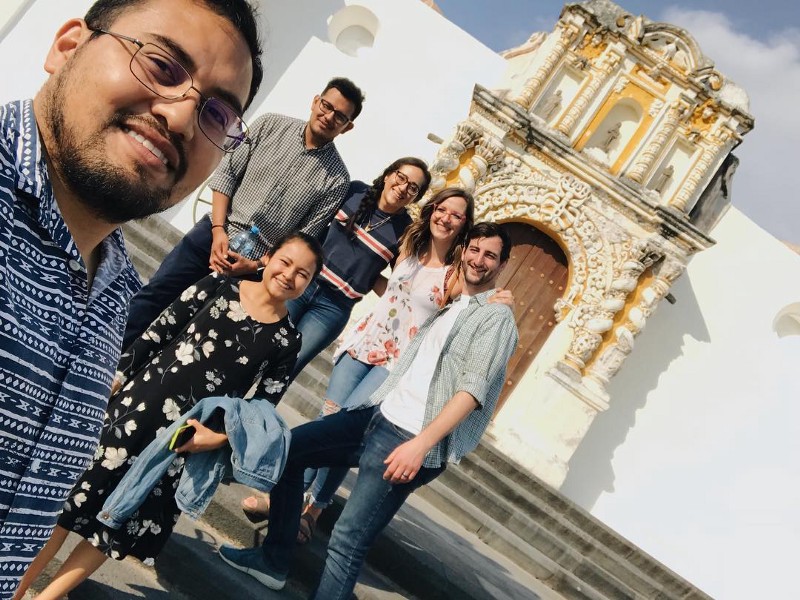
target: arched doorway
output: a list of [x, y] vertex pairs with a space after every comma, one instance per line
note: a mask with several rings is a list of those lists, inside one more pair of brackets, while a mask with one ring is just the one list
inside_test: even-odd
[[568, 278], [568, 261], [563, 251], [548, 235], [529, 225], [517, 222], [503, 224], [511, 238], [512, 248], [508, 264], [498, 279], [498, 286], [511, 290], [515, 299], [514, 313], [519, 333], [519, 344], [507, 367], [506, 384], [498, 402], [498, 411], [524, 374], [543, 345], [555, 325], [554, 306], [557, 300], [564, 295]]

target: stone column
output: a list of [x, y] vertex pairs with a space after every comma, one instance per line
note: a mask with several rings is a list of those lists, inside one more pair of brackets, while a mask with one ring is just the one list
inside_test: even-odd
[[709, 139], [710, 145], [706, 146], [696, 164], [692, 169], [681, 187], [680, 191], [669, 204], [673, 207], [685, 212], [689, 201], [697, 195], [699, 184], [707, 175], [712, 164], [716, 163], [723, 153], [727, 151], [727, 140], [731, 138], [729, 133], [722, 131], [714, 138]]
[[522, 107], [526, 111], [530, 110], [534, 98], [539, 91], [543, 84], [552, 74], [556, 66], [566, 52], [569, 46], [577, 38], [578, 30], [573, 26], [565, 26], [561, 25], [560, 37], [549, 54], [545, 58], [543, 63], [532, 77], [526, 81], [519, 95], [511, 101]]
[[642, 183], [645, 175], [655, 161], [657, 156], [661, 153], [669, 139], [673, 134], [677, 128], [680, 118], [680, 103], [676, 101], [669, 108], [662, 123], [660, 125], [651, 141], [639, 155], [635, 162], [626, 175], [630, 179], [638, 183]]
[[[668, 293], [669, 285], [661, 286], [658, 279], [643, 292], [643, 300], [635, 307], [631, 309], [625, 323], [615, 329], [613, 341], [600, 353], [587, 371], [586, 377], [597, 385], [598, 391], [605, 391], [605, 387], [621, 366], [624, 360], [633, 348], [633, 337], [639, 333], [644, 326], [645, 318], [641, 316], [642, 306], [646, 301], [652, 304], [647, 315], [653, 310], [656, 302]], [[657, 255], [656, 250], [648, 240], [639, 240], [632, 249], [630, 257], [621, 267], [619, 276], [615, 278], [610, 287], [608, 302], [612, 301], [620, 311], [624, 306], [628, 295], [637, 288], [639, 278], [646, 268], [652, 264]], [[656, 299], [651, 290], [655, 285], [659, 291]], [[678, 271], [676, 277], [682, 272]]]
[[567, 135], [571, 133], [576, 123], [585, 112], [590, 103], [594, 100], [601, 87], [607, 82], [615, 68], [620, 63], [622, 56], [613, 51], [608, 51], [592, 68], [588, 82], [572, 103], [569, 109], [556, 126], [557, 130]]

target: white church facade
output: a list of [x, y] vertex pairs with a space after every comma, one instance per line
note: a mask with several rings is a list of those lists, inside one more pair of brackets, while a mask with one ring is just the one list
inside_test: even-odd
[[[456, 184], [472, 190], [478, 201], [478, 218], [508, 223], [516, 246], [503, 283], [514, 291], [522, 343], [509, 368], [506, 393], [488, 434], [493, 445], [697, 586], [717, 598], [787, 597], [793, 548], [800, 535], [799, 494], [792, 480], [800, 470], [800, 413], [795, 365], [800, 357], [800, 257], [735, 209], [734, 149], [754, 126], [745, 91], [717, 70], [687, 30], [633, 15], [607, 0], [568, 4], [551, 33], [533, 35], [528, 42], [499, 56], [418, 0], [300, 0], [290, 3], [261, 1], [266, 79], [247, 117], [274, 111], [305, 118], [313, 97], [331, 76], [348, 76], [366, 91], [367, 101], [354, 129], [336, 141], [354, 179], [370, 180], [397, 156], [417, 155], [431, 163], [435, 189]], [[91, 0], [13, 0], [0, 9], [0, 102], [33, 95], [45, 76], [41, 65], [54, 32], [64, 20], [84, 13]], [[189, 229], [197, 212], [192, 199], [166, 215], [177, 228]]]

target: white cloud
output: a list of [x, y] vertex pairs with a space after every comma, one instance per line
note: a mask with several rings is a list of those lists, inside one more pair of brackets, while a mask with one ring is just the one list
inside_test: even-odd
[[669, 8], [658, 18], [685, 28], [694, 36], [705, 55], [713, 60], [718, 70], [744, 88], [750, 97], [750, 108], [756, 122], [754, 129], [735, 152], [742, 162], [733, 183], [733, 203], [759, 224], [781, 240], [800, 241], [800, 208], [793, 175], [797, 168], [798, 149], [800, 145], [800, 111], [796, 110], [797, 99], [800, 95], [800, 30], [786, 29], [762, 41], [735, 29], [727, 17], [718, 13]]

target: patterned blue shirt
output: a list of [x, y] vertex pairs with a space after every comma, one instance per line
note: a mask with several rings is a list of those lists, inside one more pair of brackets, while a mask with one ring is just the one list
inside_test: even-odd
[[35, 120], [32, 101], [26, 100], [0, 106], [0, 334], [0, 598], [10, 598], [26, 568], [49, 538], [64, 502], [74, 484], [92, 459], [100, 434], [113, 374], [117, 365], [130, 297], [142, 286], [127, 254], [119, 229], [103, 240], [99, 266], [89, 290], [86, 268], [55, 201]]

